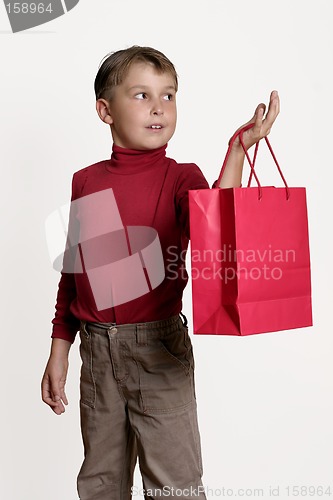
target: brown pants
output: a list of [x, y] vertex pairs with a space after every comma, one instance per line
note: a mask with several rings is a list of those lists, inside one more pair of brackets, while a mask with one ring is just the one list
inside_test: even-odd
[[80, 332], [80, 353], [82, 361], [80, 384], [80, 406], [81, 428], [84, 450], [84, 459], [77, 478], [77, 489], [81, 500], [129, 500], [140, 492], [132, 487], [135, 464], [138, 456], [145, 499], [171, 498], [206, 500], [201, 479], [203, 471], [197, 417], [194, 381], [194, 364], [191, 340], [188, 333], [186, 316], [182, 315], [185, 319], [185, 324], [179, 315], [160, 321], [122, 325], [89, 323], [82, 322]]

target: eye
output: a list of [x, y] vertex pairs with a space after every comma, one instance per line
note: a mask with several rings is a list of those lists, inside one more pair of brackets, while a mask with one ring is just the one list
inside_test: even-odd
[[136, 94], [135, 97], [137, 99], [145, 99], [147, 98], [147, 94], [143, 92], [142, 93]]
[[168, 94], [164, 96], [163, 99], [165, 100], [169, 100], [169, 101], [173, 100], [174, 97], [173, 94]]

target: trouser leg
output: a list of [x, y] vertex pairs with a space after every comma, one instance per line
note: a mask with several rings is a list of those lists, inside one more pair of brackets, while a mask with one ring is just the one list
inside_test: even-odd
[[[140, 392], [140, 406], [135, 404], [136, 400], [129, 399], [129, 416], [137, 437], [139, 463], [146, 499], [173, 498], [192, 500], [202, 500], [206, 498], [201, 478], [203, 473], [194, 382], [194, 363], [192, 346], [187, 329], [179, 319], [176, 327], [157, 336], [144, 331], [140, 332], [135, 353]], [[131, 378], [126, 382], [131, 386]]]
[[187, 408], [169, 413], [158, 415], [131, 417], [135, 429], [137, 425], [139, 437], [138, 446], [139, 464], [145, 493], [145, 499], [174, 498], [191, 500], [206, 499], [202, 482], [202, 467], [200, 443], [200, 438], [198, 429], [196, 405], [194, 401]]
[[80, 331], [81, 340], [80, 351], [82, 361], [80, 385], [80, 410], [81, 430], [84, 448], [84, 459], [77, 478], [77, 490], [81, 500], [131, 500], [131, 490], [137, 454], [135, 434], [130, 424], [128, 416], [127, 405], [118, 389], [117, 382], [114, 377], [110, 354], [108, 336], [92, 335], [86, 328]]

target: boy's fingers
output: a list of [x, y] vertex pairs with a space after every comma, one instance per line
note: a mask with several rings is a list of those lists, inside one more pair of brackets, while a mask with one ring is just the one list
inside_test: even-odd
[[51, 406], [57, 406], [61, 400], [60, 393], [59, 389], [51, 384], [50, 380], [46, 379], [43, 379], [42, 384], [42, 400], [47, 404]]
[[64, 412], [65, 412], [65, 410], [62, 399], [61, 400], [60, 396], [54, 396], [51, 404], [50, 405], [55, 413], [60, 414]]
[[60, 404], [59, 403], [58, 401], [54, 401], [53, 398], [49, 397], [47, 397], [43, 399], [44, 402], [50, 406], [55, 407], [56, 407]]
[[258, 105], [255, 112], [255, 128], [259, 130], [260, 130], [261, 126], [262, 126], [263, 118], [266, 108], [265, 104], [263, 103], [262, 103]]
[[279, 96], [277, 91], [272, 91], [270, 95], [270, 99], [268, 108], [265, 119], [264, 117], [266, 110], [266, 105], [263, 103], [258, 104], [254, 113], [253, 117], [245, 124], [236, 131], [237, 132], [242, 128], [251, 123], [254, 123], [254, 125], [250, 132], [251, 137], [256, 141], [268, 135], [275, 120], [280, 110], [280, 103]]
[[279, 108], [280, 102], [279, 95], [277, 90], [273, 90], [271, 93], [270, 99], [273, 101], [275, 101], [276, 106], [277, 104], [278, 110]]
[[43, 387], [42, 392], [42, 400], [47, 404], [51, 406], [56, 406], [58, 405], [58, 401], [56, 401], [53, 394], [50, 390], [51, 389], [47, 388]]
[[61, 398], [64, 403], [64, 404], [68, 405], [68, 402], [67, 397], [64, 390], [63, 389]]
[[59, 402], [61, 398], [60, 397], [58, 394], [52, 394], [52, 400], [55, 402]]
[[[43, 400], [55, 413], [59, 415], [65, 412], [65, 409], [59, 396], [54, 396], [54, 394], [51, 398], [51, 396], [47, 396], [43, 398]], [[57, 399], [56, 401], [53, 399]]]
[[50, 384], [46, 378], [43, 378], [42, 380], [41, 387], [42, 399], [45, 403], [50, 398], [51, 394]]
[[270, 98], [270, 101], [268, 111], [266, 117], [264, 121], [264, 125], [267, 133], [269, 131], [273, 124], [276, 118], [279, 113], [280, 107], [280, 102], [279, 97], [277, 91], [272, 91]]

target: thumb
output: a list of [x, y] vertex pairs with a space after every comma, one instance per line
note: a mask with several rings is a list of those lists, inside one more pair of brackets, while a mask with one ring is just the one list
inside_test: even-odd
[[55, 403], [56, 402], [60, 401], [61, 398], [60, 398], [59, 394], [54, 394], [52, 395], [52, 399]]
[[61, 393], [61, 399], [65, 405], [68, 405], [68, 402], [64, 387], [61, 390], [60, 395]]
[[261, 120], [262, 119], [264, 115], [266, 110], [266, 106], [264, 103], [260, 103], [256, 108], [255, 112], [252, 119], [251, 118], [250, 122], [255, 122], [258, 117], [259, 115]]
[[53, 402], [57, 402], [61, 400], [60, 394], [60, 391], [59, 384], [54, 381], [53, 381], [51, 394]]
[[65, 403], [64, 404], [68, 405], [68, 402], [67, 397], [65, 392], [64, 383], [61, 379], [53, 388], [53, 394], [52, 398], [54, 402], [62, 401]]
[[260, 103], [256, 108], [254, 114], [250, 120], [249, 120], [238, 128], [235, 132], [233, 136], [229, 139], [228, 144], [229, 146], [233, 138], [240, 130], [253, 123], [260, 122], [261, 122], [262, 119], [266, 109], [266, 107], [264, 103]]

